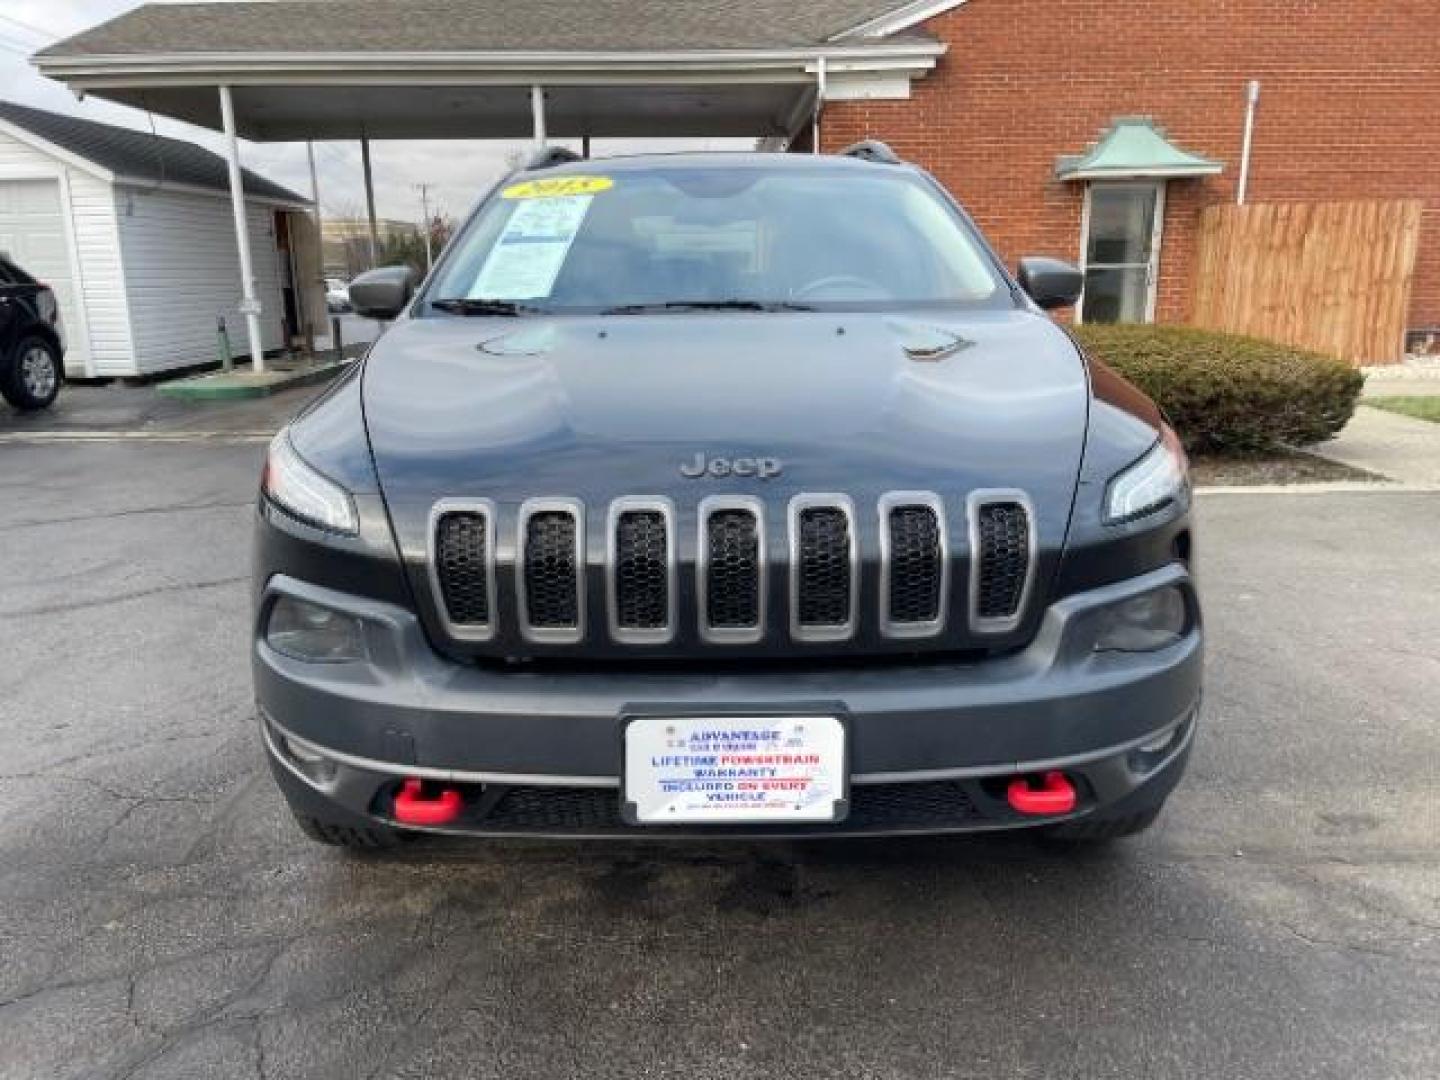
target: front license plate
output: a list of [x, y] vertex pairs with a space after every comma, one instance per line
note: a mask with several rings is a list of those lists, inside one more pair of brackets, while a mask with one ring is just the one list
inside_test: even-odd
[[627, 819], [638, 824], [691, 824], [829, 822], [841, 820], [846, 810], [847, 778], [845, 727], [837, 716], [723, 717], [678, 717], [642, 716], [631, 719], [624, 732], [624, 803]]

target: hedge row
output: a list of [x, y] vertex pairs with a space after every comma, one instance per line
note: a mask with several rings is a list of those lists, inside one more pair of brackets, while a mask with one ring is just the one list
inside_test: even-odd
[[1284, 446], [1303, 446], [1332, 437], [1350, 420], [1363, 384], [1363, 375], [1346, 363], [1324, 355], [1268, 341], [1182, 327], [1137, 325], [1087, 325], [1075, 328], [1075, 334], [1092, 357], [1101, 360], [1151, 396], [1165, 412], [1189, 450], [1236, 455], [1259, 454]]

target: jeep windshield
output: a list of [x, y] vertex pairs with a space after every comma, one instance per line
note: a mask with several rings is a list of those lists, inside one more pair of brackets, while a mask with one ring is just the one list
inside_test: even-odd
[[988, 252], [964, 219], [929, 180], [906, 170], [888, 167], [854, 168], [799, 164], [606, 166], [601, 161], [583, 169], [517, 179], [498, 190], [471, 219], [428, 289], [422, 311], [454, 316], [578, 313], [627, 314], [698, 311], [890, 310], [921, 307], [1010, 306], [1011, 297]]

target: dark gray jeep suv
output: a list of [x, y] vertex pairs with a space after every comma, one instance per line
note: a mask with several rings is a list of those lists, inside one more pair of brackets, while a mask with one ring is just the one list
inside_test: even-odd
[[1075, 345], [1041, 310], [1075, 302], [1079, 274], [1052, 259], [1025, 259], [1013, 279], [942, 187], [876, 143], [836, 156], [714, 153], [580, 162], [555, 151], [500, 185], [473, 213], [418, 292], [407, 270], [388, 268], [358, 278], [350, 292], [359, 313], [394, 321], [361, 363], [274, 439], [258, 505], [253, 661], [261, 731], [276, 776], [301, 826], [316, 840], [385, 847], [411, 830], [483, 836], [676, 837], [900, 834], [1040, 827], [1059, 839], [1109, 839], [1145, 828], [1180, 778], [1194, 733], [1201, 688], [1201, 621], [1191, 574], [1190, 493], [1183, 450], [1153, 403]]

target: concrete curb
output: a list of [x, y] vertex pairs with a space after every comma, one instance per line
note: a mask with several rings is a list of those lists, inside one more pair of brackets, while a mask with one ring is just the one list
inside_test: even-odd
[[281, 391], [315, 384], [332, 378], [345, 368], [345, 363], [333, 362], [296, 370], [259, 373], [249, 372], [221, 372], [189, 377], [159, 384], [155, 388], [157, 393], [170, 398], [205, 401], [250, 399], [268, 396]]
[[0, 445], [27, 443], [157, 442], [166, 443], [213, 442], [230, 442], [257, 443], [268, 442], [274, 435], [275, 431], [181, 431], [177, 432], [109, 430], [50, 430], [29, 432], [0, 432]]

